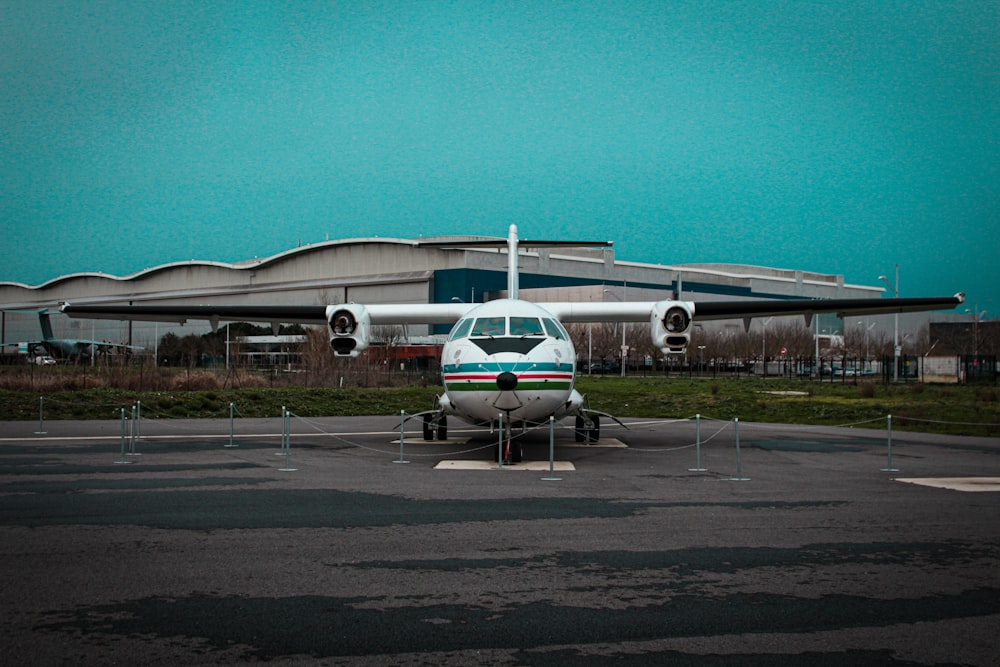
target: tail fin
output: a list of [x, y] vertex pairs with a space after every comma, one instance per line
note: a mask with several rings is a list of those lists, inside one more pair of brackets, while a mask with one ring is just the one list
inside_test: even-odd
[[39, 320], [42, 333], [42, 340], [47, 341], [54, 339], [53, 331], [48, 310], [44, 309], [38, 312]]
[[518, 247], [613, 247], [613, 241], [565, 241], [531, 240], [518, 241], [517, 225], [511, 224], [506, 242], [501, 238], [469, 238], [465, 240], [458, 240], [438, 241], [432, 240], [415, 242], [416, 246], [444, 248], [476, 248], [483, 247], [502, 248], [506, 244], [508, 251], [508, 298], [518, 299], [519, 284]]
[[519, 284], [518, 265], [518, 246], [517, 225], [511, 224], [509, 229], [508, 242], [508, 298], [513, 299], [518, 299]]

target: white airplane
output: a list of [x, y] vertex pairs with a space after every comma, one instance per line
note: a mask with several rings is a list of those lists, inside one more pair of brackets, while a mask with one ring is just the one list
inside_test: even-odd
[[246, 306], [206, 305], [184, 306], [62, 305], [62, 311], [72, 317], [184, 322], [190, 319], [210, 320], [214, 330], [221, 321], [270, 322], [274, 328], [283, 323], [328, 324], [332, 352], [339, 357], [356, 357], [369, 346], [372, 325], [448, 324], [453, 326], [442, 351], [441, 370], [444, 389], [436, 409], [422, 414], [425, 439], [446, 439], [448, 415], [473, 424], [502, 427], [506, 460], [521, 460], [521, 447], [511, 437], [513, 429], [574, 416], [577, 440], [598, 440], [601, 413], [586, 408], [584, 397], [575, 389], [576, 353], [563, 323], [592, 322], [647, 322], [653, 343], [665, 354], [683, 353], [687, 349], [694, 320], [744, 319], [748, 324], [752, 317], [804, 314], [807, 326], [815, 313], [874, 314], [950, 309], [964, 302], [964, 294], [934, 298], [809, 299], [695, 302], [669, 299], [652, 302], [528, 302], [518, 297], [518, 247], [607, 246], [607, 242], [584, 243], [551, 241], [519, 241], [516, 226], [511, 224], [507, 239], [417, 243], [425, 246], [462, 248], [506, 245], [508, 256], [508, 297], [483, 303], [405, 304], [339, 304], [323, 306]]

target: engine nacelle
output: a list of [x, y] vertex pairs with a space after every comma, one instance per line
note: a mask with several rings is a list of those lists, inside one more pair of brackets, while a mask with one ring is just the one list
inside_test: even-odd
[[651, 335], [653, 343], [665, 354], [681, 354], [685, 352], [690, 341], [690, 334], [692, 326], [692, 308], [689, 303], [677, 301], [660, 301], [655, 304], [651, 316]]
[[327, 307], [326, 314], [330, 329], [330, 345], [336, 357], [356, 357], [369, 346], [371, 324], [369, 315], [363, 305], [356, 304], [341, 304]]

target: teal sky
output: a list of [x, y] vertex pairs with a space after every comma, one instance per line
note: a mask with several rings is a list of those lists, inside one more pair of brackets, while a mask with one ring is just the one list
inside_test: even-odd
[[502, 236], [513, 222], [526, 238], [613, 239], [620, 259], [660, 263], [729, 262], [841, 273], [849, 283], [875, 284], [898, 263], [904, 297], [963, 292], [991, 318], [1000, 314], [1000, 8], [996, 1], [685, 2], [157, 2], [0, 0], [0, 211], [4, 233], [0, 279], [36, 284], [73, 271], [100, 271], [122, 275], [170, 261], [197, 259], [232, 261], [271, 254], [328, 238], [474, 233]]

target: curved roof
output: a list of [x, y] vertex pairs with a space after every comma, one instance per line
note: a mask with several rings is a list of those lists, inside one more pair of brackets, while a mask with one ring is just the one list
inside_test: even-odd
[[0, 287], [9, 286], [34, 290], [39, 290], [53, 287], [62, 283], [83, 278], [95, 278], [116, 281], [132, 281], [181, 267], [214, 267], [229, 270], [243, 270], [259, 268], [278, 264], [285, 261], [328, 248], [380, 244], [396, 244], [414, 246], [418, 245], [418, 240], [394, 238], [371, 237], [334, 240], [305, 245], [283, 251], [269, 257], [225, 262], [210, 260], [200, 260], [178, 261], [162, 264], [121, 276], [100, 272], [80, 272], [65, 274], [40, 284], [34, 285], [13, 281], [0, 281]]

